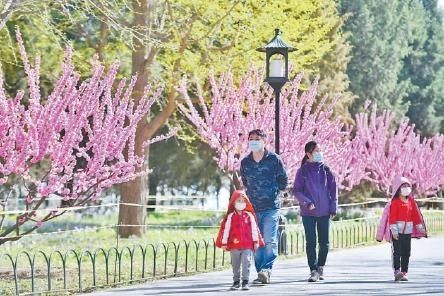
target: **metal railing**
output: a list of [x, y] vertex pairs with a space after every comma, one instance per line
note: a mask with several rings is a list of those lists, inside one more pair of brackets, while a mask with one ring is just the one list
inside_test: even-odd
[[[62, 291], [83, 292], [102, 287], [107, 287], [128, 284], [161, 278], [221, 269], [229, 265], [229, 256], [223, 251], [215, 246], [214, 239], [206, 239], [142, 245], [136, 245], [129, 247], [89, 250], [81, 250], [55, 251], [50, 253], [39, 251], [32, 253], [24, 251], [13, 256], [8, 253], [0, 253], [0, 295], [23, 295], [35, 293], [52, 293], [57, 294]], [[377, 218], [343, 222], [339, 221], [332, 224], [330, 236], [330, 248], [348, 248], [375, 242], [375, 233], [377, 225]], [[279, 251], [282, 256], [297, 256], [305, 253], [305, 238], [302, 225], [289, 225], [280, 231]], [[444, 212], [434, 212], [425, 214], [426, 223], [430, 234], [444, 233]]]

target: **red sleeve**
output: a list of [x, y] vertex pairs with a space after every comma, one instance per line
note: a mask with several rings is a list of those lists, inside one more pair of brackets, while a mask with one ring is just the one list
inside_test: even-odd
[[418, 206], [415, 200], [411, 199], [412, 213], [412, 220], [414, 225], [422, 224], [422, 222], [421, 215], [420, 215]]
[[397, 220], [398, 222], [399, 203], [397, 199], [396, 199], [394, 200], [393, 200], [390, 207], [389, 224], [396, 224]]
[[218, 234], [216, 240], [216, 247], [222, 248], [221, 247], [223, 246], [222, 241], [224, 230], [226, 222], [226, 217], [224, 217], [224, 218], [221, 222], [221, 223]]

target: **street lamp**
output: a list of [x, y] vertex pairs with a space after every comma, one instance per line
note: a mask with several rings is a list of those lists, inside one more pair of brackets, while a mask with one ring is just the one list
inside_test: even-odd
[[295, 48], [287, 44], [281, 37], [281, 32], [279, 29], [275, 29], [275, 35], [271, 41], [263, 47], [257, 49], [257, 51], [264, 52], [266, 53], [266, 76], [265, 81], [273, 88], [275, 95], [275, 151], [278, 155], [280, 153], [279, 144], [280, 101], [280, 94], [282, 88], [288, 80], [288, 53], [296, 50]]

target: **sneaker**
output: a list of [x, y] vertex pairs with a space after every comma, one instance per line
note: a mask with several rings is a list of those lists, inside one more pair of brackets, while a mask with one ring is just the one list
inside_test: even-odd
[[269, 271], [265, 270], [261, 270], [258, 274], [258, 279], [260, 280], [262, 284], [269, 284], [270, 282], [270, 275]]
[[309, 276], [308, 282], [317, 282], [319, 279], [319, 272], [318, 274], [317, 270], [313, 270], [312, 272], [311, 270], [310, 278]]
[[317, 270], [319, 276], [319, 280], [324, 280], [324, 268], [323, 266], [319, 266]]
[[402, 272], [402, 278], [401, 276], [400, 281], [408, 281], [407, 272]]
[[271, 270], [269, 269], [267, 270], [266, 270], [268, 278], [268, 283], [267, 281], [268, 284], [271, 283]]
[[397, 269], [394, 273], [394, 275], [395, 281], [399, 281], [404, 277], [403, 273], [398, 270]]
[[233, 284], [230, 289], [232, 290], [236, 290], [240, 289], [240, 281], [234, 281]]
[[256, 284], [262, 284], [262, 282], [260, 278], [258, 278], [252, 281], [254, 282], [251, 283]]
[[248, 290], [250, 289], [248, 280], [243, 280], [242, 283], [242, 290]]

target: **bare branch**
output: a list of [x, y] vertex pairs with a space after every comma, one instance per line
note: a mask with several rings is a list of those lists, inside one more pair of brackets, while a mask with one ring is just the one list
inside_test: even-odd
[[221, 22], [230, 15], [236, 6], [242, 2], [240, 1], [236, 1], [226, 12], [226, 13], [215, 22], [214, 22], [210, 28], [203, 36], [196, 40], [196, 42], [198, 42], [208, 37]]
[[180, 42], [179, 51], [179, 57], [175, 61], [172, 70], [172, 80], [170, 83], [170, 88], [168, 94], [168, 99], [167, 104], [160, 113], [156, 115], [154, 119], [150, 121], [147, 125], [147, 140], [154, 136], [158, 129], [166, 122], [169, 117], [174, 111], [177, 105], [176, 98], [176, 91], [175, 86], [178, 79], [178, 75], [182, 58], [185, 51], [189, 43], [189, 37], [191, 34], [193, 27], [193, 25], [197, 18], [197, 13], [193, 13], [193, 15], [190, 19], [188, 29], [186, 33], [182, 37]]
[[2, 10], [0, 14], [0, 30], [4, 27], [6, 23], [15, 11], [20, 5], [20, 4], [25, 1], [21, 0], [7, 0], [7, 1]]

